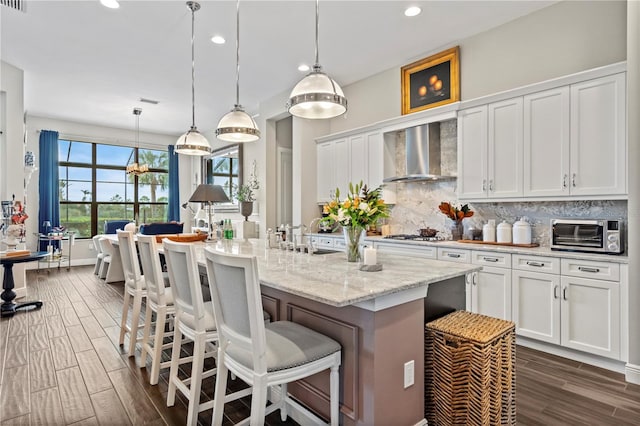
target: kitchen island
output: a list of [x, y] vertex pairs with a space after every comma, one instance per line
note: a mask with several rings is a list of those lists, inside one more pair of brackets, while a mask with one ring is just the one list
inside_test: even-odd
[[[264, 241], [252, 240], [244, 242], [228, 241], [201, 245], [223, 252], [253, 254], [257, 257], [264, 309], [269, 312], [273, 320], [292, 320], [338, 340], [342, 346], [342, 362], [340, 374], [341, 423], [347, 425], [406, 425], [427, 424], [424, 420], [424, 338], [425, 310], [430, 292], [435, 286], [456, 288], [458, 293], [464, 295], [465, 276], [482, 268], [476, 265], [452, 263], [386, 254], [378, 256], [384, 270], [377, 272], [362, 272], [357, 263], [348, 263], [344, 253], [310, 255], [265, 248]], [[329, 382], [327, 373], [322, 373], [290, 385], [288, 391], [313, 410], [328, 418], [329, 408]], [[204, 249], [198, 253], [200, 263], [204, 265]], [[309, 423], [291, 414], [300, 424]], [[405, 385], [405, 375], [410, 384]]]

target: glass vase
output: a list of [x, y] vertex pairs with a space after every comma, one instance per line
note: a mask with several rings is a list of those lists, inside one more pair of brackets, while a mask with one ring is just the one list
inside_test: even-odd
[[450, 227], [451, 234], [452, 236], [452, 240], [455, 241], [462, 239], [464, 229], [463, 225], [462, 220], [457, 220], [459, 221], [452, 221]]
[[357, 262], [360, 257], [359, 247], [360, 239], [362, 234], [363, 228], [358, 226], [344, 226], [343, 230], [345, 238], [346, 246], [347, 262]]

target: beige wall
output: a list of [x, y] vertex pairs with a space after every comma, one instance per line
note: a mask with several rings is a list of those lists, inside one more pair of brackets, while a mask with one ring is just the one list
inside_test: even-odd
[[[461, 81], [461, 99], [466, 100], [625, 60], [626, 56], [626, 1], [564, 1], [454, 44], [460, 45]], [[331, 120], [331, 133], [352, 129], [401, 115], [400, 108], [400, 69], [404, 63], [394, 68], [372, 76], [343, 88], [349, 104], [348, 114]], [[425, 57], [437, 52], [425, 52], [419, 57]], [[416, 57], [407, 59], [407, 64]]]

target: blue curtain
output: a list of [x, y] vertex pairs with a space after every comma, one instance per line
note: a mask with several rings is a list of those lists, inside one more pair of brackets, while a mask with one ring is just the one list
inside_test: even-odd
[[[58, 155], [58, 131], [42, 130], [40, 134], [39, 143], [39, 205], [38, 224], [40, 233], [44, 233], [52, 229], [46, 230], [42, 223], [49, 221], [52, 227], [60, 226], [59, 207], [59, 178]], [[46, 250], [47, 242], [41, 240], [39, 250]]]
[[169, 159], [168, 163], [169, 169], [169, 187], [168, 198], [167, 221], [180, 221], [180, 205], [179, 182], [179, 162], [178, 160], [179, 156], [174, 151], [174, 145], [168, 145], [168, 155]]

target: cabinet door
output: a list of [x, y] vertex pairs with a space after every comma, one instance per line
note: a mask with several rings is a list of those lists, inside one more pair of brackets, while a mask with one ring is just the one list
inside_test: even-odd
[[[391, 151], [385, 144], [383, 134], [379, 131], [366, 134], [367, 143], [368, 163], [368, 183], [371, 188], [376, 188], [383, 185], [383, 180], [385, 176], [385, 170], [391, 167], [387, 164], [395, 162], [395, 151]], [[396, 184], [387, 184], [383, 186], [382, 196], [387, 204], [396, 204]], [[395, 171], [395, 164], [393, 168]]]
[[368, 164], [368, 144], [365, 135], [358, 135], [350, 138], [349, 148], [350, 152], [350, 182], [357, 183], [361, 181], [365, 184], [370, 185], [369, 181]]
[[512, 317], [516, 325], [516, 334], [560, 345], [560, 275], [524, 271], [512, 270]]
[[483, 270], [478, 272], [472, 284], [472, 312], [503, 319], [507, 320], [511, 320], [511, 301], [512, 297], [511, 286], [511, 269], [501, 268], [484, 267]]
[[587, 279], [583, 278], [562, 276], [561, 343], [564, 346], [611, 358], [619, 359], [620, 351], [620, 305], [619, 286], [618, 282]]
[[333, 140], [328, 142], [320, 143], [316, 145], [317, 151], [317, 202], [326, 202], [330, 201], [336, 188], [334, 167], [335, 165], [333, 160], [334, 156], [334, 144]]
[[524, 116], [524, 196], [556, 196], [569, 195], [570, 139], [570, 105], [569, 86], [558, 88], [525, 96], [523, 100]]
[[458, 115], [458, 199], [478, 199], [487, 197], [487, 105], [460, 111]]
[[349, 139], [342, 139], [334, 141], [334, 165], [335, 187], [339, 188], [340, 192], [340, 198], [344, 199], [348, 193], [351, 174], [350, 171], [350, 166], [351, 160], [350, 158]]
[[523, 192], [523, 146], [522, 142], [523, 134], [523, 120], [522, 97], [488, 104], [488, 198], [522, 197]]
[[625, 74], [623, 73], [571, 85], [571, 186], [570, 190], [572, 195], [603, 195], [626, 194], [626, 87]]

